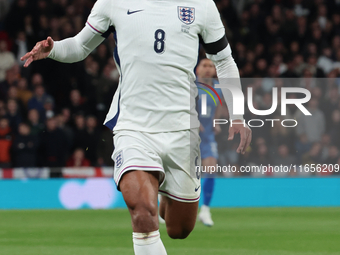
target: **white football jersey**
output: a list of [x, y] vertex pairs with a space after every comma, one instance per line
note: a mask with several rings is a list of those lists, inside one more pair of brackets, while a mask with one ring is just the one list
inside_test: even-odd
[[114, 56], [120, 72], [120, 82], [104, 124], [115, 131], [122, 130], [136, 130], [146, 132], [163, 132], [183, 130], [199, 127], [199, 123], [195, 106], [196, 89], [190, 87], [195, 86], [192, 82], [195, 78], [194, 69], [198, 59], [199, 35], [205, 44], [212, 45], [225, 37], [225, 30], [220, 18], [220, 15], [213, 0], [97, 0], [88, 19], [87, 26], [91, 27], [93, 32], [108, 36], [110, 32], [114, 32], [117, 45]]

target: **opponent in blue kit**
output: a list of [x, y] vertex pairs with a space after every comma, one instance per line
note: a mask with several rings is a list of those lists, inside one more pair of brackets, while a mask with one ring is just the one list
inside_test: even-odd
[[[218, 153], [217, 144], [214, 135], [220, 132], [220, 128], [218, 125], [214, 127], [213, 123], [214, 119], [218, 118], [218, 113], [217, 109], [223, 107], [220, 103], [218, 98], [215, 92], [217, 93], [220, 98], [223, 98], [222, 91], [215, 87], [214, 80], [216, 73], [214, 63], [209, 59], [202, 59], [196, 69], [198, 84], [198, 91], [199, 97], [197, 107], [200, 124], [200, 133], [201, 142], [200, 146], [201, 156], [201, 162], [203, 169], [209, 169], [208, 166], [217, 166]], [[214, 223], [212, 219], [209, 206], [213, 193], [215, 180], [213, 173], [207, 173], [202, 185], [203, 189], [203, 203], [198, 218], [202, 223], [208, 226], [213, 226]], [[206, 106], [205, 112], [202, 112], [202, 97], [205, 96]], [[211, 96], [206, 92], [210, 91]], [[211, 91], [211, 86], [215, 91]]]
[[[194, 68], [197, 62], [200, 38], [208, 57], [215, 63], [218, 79], [239, 78], [239, 72], [231, 53], [231, 49], [225, 34], [225, 30], [216, 6], [213, 0], [98, 0], [94, 6], [84, 28], [74, 37], [59, 41], [55, 41], [50, 37], [36, 44], [32, 51], [24, 55], [21, 60], [26, 60], [25, 67], [34, 61], [48, 57], [60, 62], [69, 63], [80, 61], [84, 59], [113, 32], [116, 40], [116, 48], [114, 52], [114, 58], [120, 73], [120, 81], [104, 124], [113, 131], [115, 149], [111, 158], [115, 161], [114, 179], [125, 200], [130, 213], [133, 232], [132, 236], [135, 255], [163, 255], [167, 252], [160, 238], [158, 215], [158, 192], [163, 196], [160, 202], [160, 216], [165, 220], [168, 234], [172, 239], [185, 239], [194, 228], [196, 220], [200, 195], [200, 180], [189, 173], [195, 172], [195, 163], [200, 164], [199, 137], [199, 122], [195, 104], [198, 89], [191, 81], [195, 80]], [[251, 135], [250, 128], [241, 124], [235, 126], [232, 132], [241, 134], [241, 143], [236, 151], [243, 154], [250, 143]], [[242, 115], [234, 116], [230, 115], [230, 119], [243, 119]], [[229, 110], [232, 113], [232, 104], [226, 99]]]

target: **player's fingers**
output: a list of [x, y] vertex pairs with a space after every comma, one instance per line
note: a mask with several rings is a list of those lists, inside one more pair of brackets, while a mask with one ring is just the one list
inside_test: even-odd
[[39, 44], [38, 44], [32, 49], [32, 53], [34, 54], [38, 52], [40, 49], [41, 51], [42, 45], [40, 42]]
[[31, 56], [31, 52], [27, 52], [24, 56], [21, 57], [21, 61], [23, 61], [27, 59]]
[[24, 67], [28, 67], [33, 61], [34, 60], [32, 56], [28, 58], [24, 65]]
[[228, 139], [229, 141], [234, 139], [235, 130], [231, 127], [229, 129], [229, 134]]
[[238, 149], [237, 147], [237, 152], [240, 153], [245, 154], [243, 153], [246, 142], [247, 137], [246, 130], [244, 130], [241, 132], [240, 133], [241, 140]]
[[33, 55], [39, 53], [37, 52], [41, 51], [41, 49], [43, 45], [43, 44], [44, 43], [41, 42], [37, 43], [34, 47], [31, 52]]
[[252, 134], [251, 130], [247, 130], [247, 137], [246, 144], [244, 148], [244, 153], [245, 153], [247, 149], [250, 145], [252, 138]]
[[30, 52], [26, 53], [23, 57], [21, 57], [22, 62], [23, 61], [27, 59], [33, 55], [37, 53], [38, 49], [41, 47], [40, 44], [41, 43], [37, 43]]
[[48, 48], [52, 46], [53, 42], [51, 38], [52, 37], [48, 37], [47, 39], [42, 42], [44, 48]]
[[44, 40], [42, 43], [42, 45], [44, 48], [49, 47], [49, 44], [47, 40]]
[[46, 41], [47, 41], [48, 45], [48, 46], [52, 46], [53, 45], [53, 41], [51, 37], [48, 37]]

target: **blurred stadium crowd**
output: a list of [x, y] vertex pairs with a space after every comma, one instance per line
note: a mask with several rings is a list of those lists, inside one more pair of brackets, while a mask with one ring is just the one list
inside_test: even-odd
[[[119, 75], [112, 57], [115, 42], [112, 35], [81, 63], [67, 64], [58, 63], [48, 59], [34, 63], [29, 68], [24, 69], [20, 57], [34, 46], [36, 42], [50, 36], [55, 40], [73, 36], [83, 28], [95, 0], [0, 0], [0, 167], [66, 166], [112, 166], [110, 156], [112, 151], [110, 130], [101, 126], [118, 83]], [[297, 128], [285, 128], [278, 124], [273, 127], [253, 128], [253, 144], [244, 157], [235, 153], [237, 141], [227, 142], [227, 126], [221, 126], [224, 131], [216, 136], [219, 146], [220, 164], [268, 164], [281, 165], [315, 163], [340, 164], [340, 79], [340, 0], [215, 0], [226, 27], [226, 33], [233, 50], [233, 55], [239, 67], [245, 92], [247, 87], [252, 86], [254, 93], [254, 105], [256, 109], [269, 109], [272, 102], [271, 92], [273, 87], [292, 86], [302, 86], [312, 91], [312, 100], [306, 105], [312, 116], [303, 116], [294, 108], [290, 108], [288, 115], [298, 120], [299, 124]], [[271, 118], [283, 119], [276, 111]], [[247, 112], [246, 118], [260, 119]], [[202, 49], [199, 56], [205, 57]], [[228, 111], [223, 114], [228, 118]]]

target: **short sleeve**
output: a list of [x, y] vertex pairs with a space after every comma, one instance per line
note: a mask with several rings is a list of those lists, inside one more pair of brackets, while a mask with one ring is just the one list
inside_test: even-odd
[[86, 23], [86, 25], [90, 27], [91, 28], [93, 32], [101, 34], [104, 37], [111, 28], [112, 24], [110, 13], [111, 13], [112, 5], [113, 0], [98, 0], [93, 7]]
[[208, 44], [216, 42], [225, 36], [225, 29], [221, 20], [220, 15], [216, 6], [213, 0], [206, 0], [207, 4], [206, 13], [206, 17], [201, 34], [202, 39], [205, 44]]

